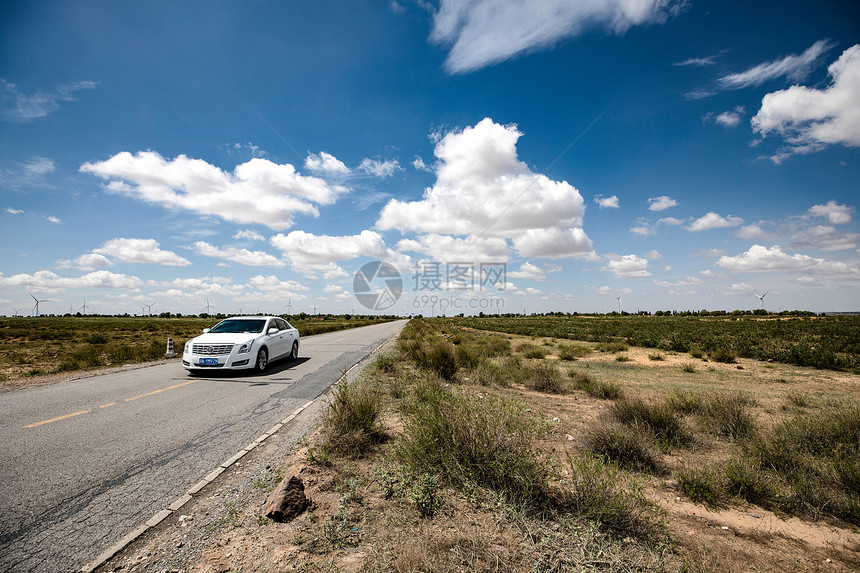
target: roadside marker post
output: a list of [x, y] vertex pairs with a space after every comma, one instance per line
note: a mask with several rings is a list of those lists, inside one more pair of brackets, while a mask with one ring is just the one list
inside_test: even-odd
[[173, 340], [172, 338], [168, 338], [167, 344], [167, 348], [165, 356], [167, 358], [175, 358], [177, 355], [174, 349], [174, 345]]

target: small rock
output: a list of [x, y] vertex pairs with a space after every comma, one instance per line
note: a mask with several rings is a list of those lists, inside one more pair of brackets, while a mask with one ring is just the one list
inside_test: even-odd
[[507, 559], [510, 557], [510, 553], [508, 549], [500, 545], [495, 544], [490, 547], [491, 551], [503, 559]]
[[557, 423], [560, 422], [560, 419], [556, 417], [552, 419], [554, 420], [553, 421]]
[[572, 435], [568, 434], [566, 434], [566, 440], [571, 441], [575, 440], [574, 439], [574, 437]]
[[289, 480], [283, 480], [273, 492], [268, 497], [264, 511], [266, 517], [278, 522], [289, 522], [303, 512], [309, 506], [309, 501], [305, 495], [304, 490], [304, 485], [301, 479], [293, 475]]

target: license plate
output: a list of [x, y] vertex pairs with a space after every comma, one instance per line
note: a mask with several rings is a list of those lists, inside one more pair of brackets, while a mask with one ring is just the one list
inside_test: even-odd
[[203, 358], [199, 359], [199, 364], [202, 365], [217, 365], [218, 363], [218, 359], [216, 358]]

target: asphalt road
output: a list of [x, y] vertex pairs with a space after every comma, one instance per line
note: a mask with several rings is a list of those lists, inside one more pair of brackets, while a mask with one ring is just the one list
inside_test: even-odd
[[273, 363], [265, 373], [188, 377], [179, 360], [170, 363], [0, 394], [0, 572], [77, 571], [94, 557], [184, 493], [208, 473], [297, 408], [320, 395], [347, 370], [406, 324], [406, 320], [303, 338], [299, 361]]

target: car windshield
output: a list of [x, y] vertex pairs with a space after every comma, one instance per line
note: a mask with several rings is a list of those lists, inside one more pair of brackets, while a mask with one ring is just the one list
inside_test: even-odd
[[209, 331], [211, 333], [261, 333], [266, 322], [265, 320], [250, 319], [248, 320], [226, 320], [218, 324]]

